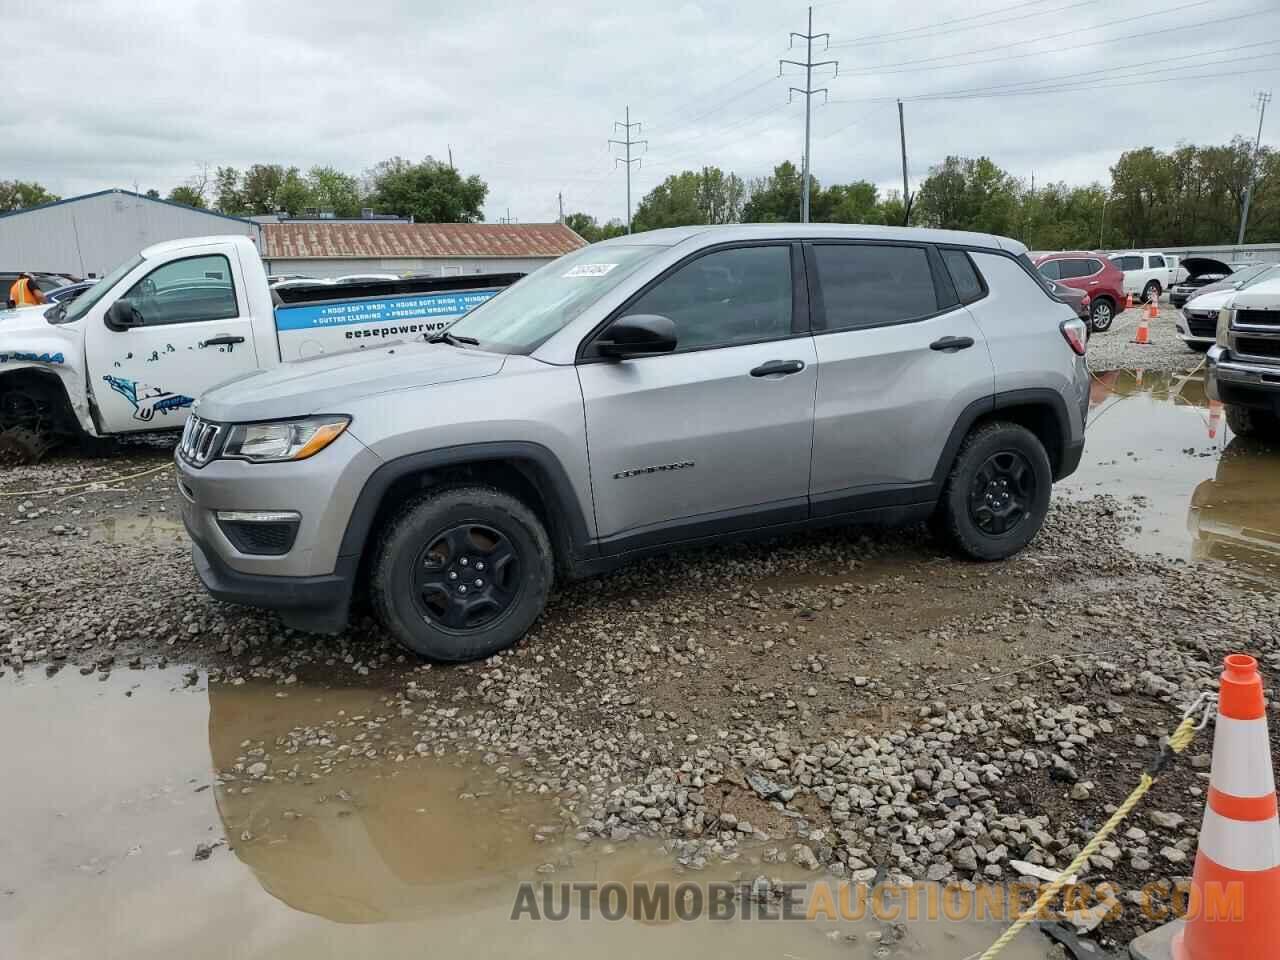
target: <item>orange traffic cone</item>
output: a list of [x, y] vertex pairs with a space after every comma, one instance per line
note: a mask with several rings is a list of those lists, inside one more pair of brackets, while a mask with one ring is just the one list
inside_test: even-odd
[[1215, 439], [1222, 420], [1222, 402], [1210, 399], [1209, 403], [1208, 434], [1210, 439]]
[[1148, 319], [1156, 319], [1159, 313], [1158, 298], [1152, 298], [1147, 305], [1145, 315]]
[[1126, 296], [1125, 309], [1132, 309], [1134, 305], [1133, 294], [1129, 292]]
[[1262, 681], [1255, 658], [1244, 655], [1229, 655], [1222, 674], [1207, 804], [1195, 863], [1187, 924], [1172, 939], [1173, 960], [1275, 960], [1280, 957], [1280, 828]]
[[1130, 343], [1142, 345], [1150, 345], [1149, 332], [1149, 320], [1147, 316], [1143, 315], [1139, 322], [1135, 337]]

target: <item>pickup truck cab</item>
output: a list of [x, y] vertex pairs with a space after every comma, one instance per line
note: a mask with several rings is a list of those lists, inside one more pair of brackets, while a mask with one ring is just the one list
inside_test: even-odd
[[1158, 301], [1162, 293], [1172, 287], [1179, 278], [1179, 262], [1177, 257], [1157, 251], [1127, 251], [1121, 254], [1114, 254], [1109, 258], [1123, 274], [1123, 292], [1139, 298], [1143, 302]]
[[1016, 240], [975, 233], [831, 224], [764, 224], [663, 229], [593, 244], [546, 265], [462, 318], [436, 342], [386, 345], [353, 357], [332, 356], [222, 384], [200, 399], [176, 452], [179, 490], [197, 574], [218, 599], [278, 609], [291, 627], [333, 632], [343, 628], [356, 587], [367, 593], [387, 630], [412, 651], [445, 661], [484, 657], [517, 641], [539, 616], [554, 577], [593, 575], [634, 558], [678, 546], [851, 522], [901, 523], [929, 519], [961, 555], [988, 561], [1008, 557], [1028, 543], [1044, 523], [1052, 482], [1075, 471], [1083, 451], [1090, 378], [1085, 363], [1087, 324], [1049, 288]]
[[257, 251], [248, 237], [232, 236], [177, 240], [150, 246], [70, 302], [0, 312], [0, 454], [5, 460], [33, 461], [61, 440], [95, 438], [159, 430], [180, 430], [196, 398], [216, 384], [293, 362], [393, 341], [435, 335], [462, 314], [513, 281], [517, 275], [418, 281], [371, 282], [349, 287], [326, 286], [273, 293]]

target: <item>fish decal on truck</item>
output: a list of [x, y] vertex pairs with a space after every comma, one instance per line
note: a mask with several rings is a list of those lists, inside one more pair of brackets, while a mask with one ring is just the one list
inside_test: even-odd
[[155, 386], [104, 374], [103, 379], [114, 390], [126, 398], [134, 408], [134, 419], [150, 423], [157, 412], [164, 414], [191, 406], [195, 402], [192, 397], [174, 393]]

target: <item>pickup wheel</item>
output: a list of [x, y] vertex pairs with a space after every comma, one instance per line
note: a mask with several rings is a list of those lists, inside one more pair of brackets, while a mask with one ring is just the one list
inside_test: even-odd
[[1046, 451], [1037, 437], [1027, 428], [1010, 422], [990, 422], [976, 428], [965, 438], [944, 488], [934, 526], [957, 551], [973, 559], [988, 561], [1004, 559], [1018, 552], [1039, 532], [1048, 511], [1053, 472]]
[[542, 524], [525, 504], [494, 487], [461, 486], [435, 489], [407, 503], [383, 531], [374, 559], [370, 595], [376, 615], [401, 644], [425, 657], [442, 661], [463, 661], [487, 657], [519, 641], [542, 612], [554, 576], [550, 541]]
[[1236, 404], [1224, 404], [1227, 423], [1233, 433], [1240, 437], [1260, 439], [1280, 439], [1280, 418], [1265, 411]]
[[1152, 280], [1145, 287], [1142, 294], [1142, 301], [1145, 303], [1156, 302], [1157, 304], [1162, 292], [1161, 286], [1159, 282]]

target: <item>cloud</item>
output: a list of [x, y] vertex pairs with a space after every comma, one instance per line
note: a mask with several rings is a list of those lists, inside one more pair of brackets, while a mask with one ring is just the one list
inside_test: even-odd
[[[788, 49], [788, 32], [804, 30], [806, 7], [755, 0], [651, 3], [641, 5], [473, 3], [181, 0], [153, 2], [19, 0], [6, 15], [6, 33], [36, 40], [8, 46], [0, 70], [8, 110], [0, 125], [0, 176], [36, 179], [65, 196], [111, 186], [172, 189], [201, 167], [266, 162], [333, 165], [358, 174], [386, 156], [453, 156], [457, 166], [490, 182], [489, 218], [510, 214], [522, 222], [554, 219], [560, 192], [567, 211], [586, 210], [604, 219], [623, 216], [625, 175], [606, 143], [627, 106], [641, 125], [643, 164], [633, 172], [633, 199], [678, 170], [711, 164], [756, 177], [783, 159], [799, 160], [803, 145], [803, 105], [787, 102], [789, 86], [804, 86], [794, 67], [778, 79], [778, 58], [803, 59], [803, 49]], [[1150, 144], [1167, 149], [1181, 140], [1213, 144], [1254, 129], [1249, 93], [1272, 75], [1241, 71], [1271, 68], [1280, 43], [1277, 11], [1231, 20], [1261, 8], [1256, 0], [1179, 1], [1149, 10], [1093, 0], [1023, 2], [930, 0], [911, 6], [840, 1], [816, 6], [813, 29], [832, 34], [822, 59], [840, 59], [840, 76], [819, 70], [813, 83], [830, 89], [830, 102], [813, 109], [813, 172], [825, 183], [864, 178], [886, 187], [900, 185], [896, 97], [906, 98], [908, 150], [913, 184], [947, 154], [988, 155], [1020, 178], [1103, 182], [1122, 150]], [[921, 94], [988, 89], [989, 99], [912, 100]], [[1097, 43], [1150, 29], [1195, 24], [1142, 42]], [[1128, 86], [1136, 79], [1204, 78]]]

